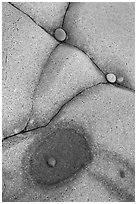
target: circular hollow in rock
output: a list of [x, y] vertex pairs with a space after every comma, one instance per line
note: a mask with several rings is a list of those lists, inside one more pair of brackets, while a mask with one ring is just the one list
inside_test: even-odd
[[50, 134], [45, 137], [41, 138], [41, 142], [36, 149], [36, 150], [32, 156], [30, 162], [30, 174], [37, 184], [42, 185], [48, 185], [46, 186], [54, 185], [60, 183], [60, 182], [70, 178], [75, 174], [81, 170], [87, 163], [88, 162], [92, 160], [91, 152], [89, 149], [88, 144], [85, 138], [81, 135], [70, 129], [59, 129], [55, 132], [51, 134]]

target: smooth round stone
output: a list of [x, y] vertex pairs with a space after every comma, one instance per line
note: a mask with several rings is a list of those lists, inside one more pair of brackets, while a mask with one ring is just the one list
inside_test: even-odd
[[67, 36], [65, 31], [61, 28], [59, 28], [55, 30], [54, 37], [59, 41], [64, 41], [65, 40]]
[[55, 161], [57, 160], [52, 157], [50, 157], [47, 162], [48, 166], [51, 167], [55, 167], [57, 162]]
[[106, 77], [109, 82], [112, 83], [116, 82], [116, 78], [115, 74], [111, 73], [109, 73], [109, 75], [108, 73]]
[[123, 77], [119, 77], [117, 80], [117, 82], [121, 83], [125, 80], [124, 79]]

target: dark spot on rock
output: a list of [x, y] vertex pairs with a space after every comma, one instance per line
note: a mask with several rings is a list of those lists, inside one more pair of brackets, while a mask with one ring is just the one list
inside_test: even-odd
[[37, 148], [36, 149], [30, 160], [30, 174], [37, 184], [50, 186], [51, 185], [57, 184], [64, 180], [71, 178], [72, 176], [78, 172], [89, 162], [93, 159], [91, 155], [91, 152], [88, 146], [88, 142], [86, 140], [82, 135], [78, 134], [74, 130], [70, 129], [60, 129], [55, 132], [46, 136], [46, 137], [41, 138], [41, 142]]
[[122, 170], [120, 170], [120, 176], [121, 178], [125, 178], [125, 172]]

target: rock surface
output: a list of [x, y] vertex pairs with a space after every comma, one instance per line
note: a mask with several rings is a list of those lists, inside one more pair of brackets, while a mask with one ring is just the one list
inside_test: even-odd
[[[134, 201], [135, 177], [135, 103], [134, 99], [135, 81], [135, 66], [134, 62], [135, 54], [134, 46], [135, 42], [134, 19], [134, 3], [63, 3], [53, 3], [43, 2], [39, 3], [11, 2], [13, 3], [2, 3], [3, 43], [2, 49], [3, 54], [2, 59], [3, 73], [3, 139], [3, 177], [6, 187], [4, 190], [3, 201], [22, 201], [26, 202], [45, 201], [67, 201], [96, 202], [103, 201], [107, 202], [114, 201]], [[88, 143], [90, 150], [94, 155], [94, 159], [83, 169], [71, 179], [71, 182], [65, 183], [57, 188], [42, 188], [35, 184], [29, 173], [31, 152], [35, 152], [38, 139], [43, 136], [57, 130], [58, 127], [63, 128], [70, 127], [83, 134]], [[59, 28], [63, 28], [67, 36], [63, 42], [54, 36], [55, 32]], [[68, 161], [71, 163], [75, 157], [82, 158], [77, 152], [82, 146], [81, 144], [78, 149], [74, 147], [75, 153], [70, 155], [66, 154]], [[106, 77], [108, 73], [116, 75], [116, 81], [112, 83]], [[67, 149], [73, 150], [73, 145], [69, 146], [69, 142], [62, 142]], [[52, 137], [52, 141], [49, 147], [58, 145]], [[62, 148], [60, 143], [58, 152], [61, 152]], [[74, 143], [79, 141], [76, 137]], [[63, 176], [60, 171], [59, 175]], [[47, 148], [45, 151], [49, 152]]]

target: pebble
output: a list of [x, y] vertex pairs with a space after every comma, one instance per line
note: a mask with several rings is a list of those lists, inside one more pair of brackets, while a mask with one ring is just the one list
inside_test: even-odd
[[56, 160], [52, 157], [50, 157], [47, 162], [50, 168], [51, 167], [55, 167], [56, 164]]
[[109, 73], [109, 75], [108, 73], [106, 77], [107, 79], [110, 83], [115, 83], [117, 79], [115, 74], [111, 73]]
[[65, 31], [61, 28], [57, 28], [55, 31], [54, 36], [56, 39], [57, 40], [61, 42], [65, 40], [67, 36]]

